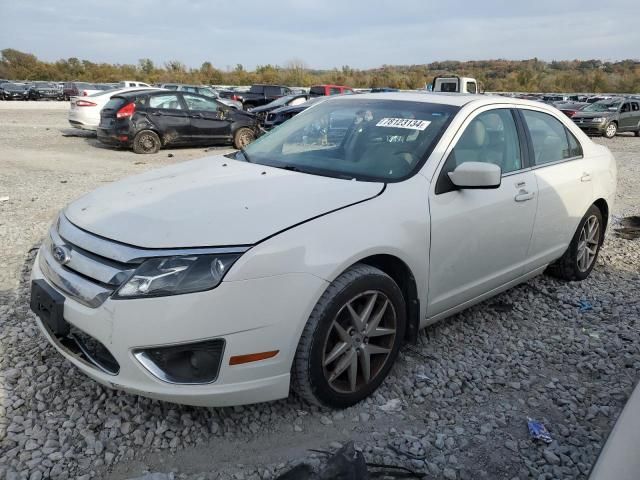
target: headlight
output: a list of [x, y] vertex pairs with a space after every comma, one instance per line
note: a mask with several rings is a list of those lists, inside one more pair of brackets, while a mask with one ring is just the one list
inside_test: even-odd
[[133, 298], [176, 295], [213, 289], [219, 285], [227, 272], [240, 255], [236, 254], [217, 255], [179, 256], [148, 259], [137, 268], [129, 279], [114, 293], [114, 298]]
[[596, 117], [591, 120], [595, 123], [602, 123], [606, 121], [606, 118], [602, 117]]

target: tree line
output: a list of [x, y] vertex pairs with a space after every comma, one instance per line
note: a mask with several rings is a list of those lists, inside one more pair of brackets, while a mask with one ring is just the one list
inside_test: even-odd
[[596, 60], [543, 61], [536, 58], [527, 60], [446, 61], [417, 65], [386, 65], [370, 69], [356, 69], [349, 66], [327, 70], [312, 69], [302, 60], [292, 60], [281, 66], [268, 64], [258, 66], [252, 71], [239, 64], [232, 68], [222, 69], [207, 61], [198, 68], [192, 68], [175, 59], [158, 66], [149, 58], [140, 59], [137, 64], [120, 64], [98, 63], [73, 57], [50, 62], [39, 60], [35, 55], [8, 48], [0, 51], [0, 78], [15, 80], [47, 80], [56, 81], [117, 82], [124, 79], [143, 81], [149, 83], [183, 83], [217, 85], [248, 85], [256, 83], [279, 84], [302, 87], [317, 84], [339, 84], [360, 88], [387, 87], [403, 89], [424, 88], [435, 76], [451, 74], [476, 77], [485, 91], [631, 93], [640, 92], [640, 60], [626, 60], [612, 62]]

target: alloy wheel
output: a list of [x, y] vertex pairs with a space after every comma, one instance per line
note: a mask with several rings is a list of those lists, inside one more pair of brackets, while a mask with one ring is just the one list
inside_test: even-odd
[[390, 357], [395, 341], [397, 325], [397, 316], [393, 304], [385, 294], [379, 291], [367, 291], [351, 298], [339, 311], [332, 323], [324, 343], [322, 363], [325, 378], [332, 389], [340, 393], [354, 393], [364, 388], [375, 379], [383, 369]]
[[599, 242], [599, 232], [600, 228], [598, 219], [594, 214], [588, 218], [581, 229], [577, 250], [577, 264], [578, 268], [581, 272], [585, 272], [592, 266], [597, 254]]

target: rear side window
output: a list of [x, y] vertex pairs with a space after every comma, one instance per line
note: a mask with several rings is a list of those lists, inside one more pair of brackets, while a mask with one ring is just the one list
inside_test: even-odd
[[583, 152], [580, 144], [574, 135], [567, 129], [565, 129], [566, 133], [569, 143], [569, 149], [570, 157], [579, 157], [583, 155]]
[[640, 111], [640, 106], [637, 102], [633, 102], [631, 103], [632, 107], [632, 111]]
[[310, 88], [310, 94], [315, 95], [324, 96], [325, 94], [325, 88], [321, 86], [315, 86]]
[[278, 96], [282, 95], [282, 89], [279, 87], [265, 87], [265, 95], [270, 96]]
[[468, 93], [475, 94], [477, 93], [477, 86], [475, 82], [471, 82], [467, 83], [467, 89]]
[[528, 110], [522, 110], [531, 138], [534, 152], [534, 164], [537, 166], [559, 161], [573, 157], [569, 145], [569, 141], [566, 129], [562, 123], [551, 115], [540, 112]]
[[340, 88], [335, 87], [331, 87], [329, 93], [330, 95], [334, 95], [342, 93], [341, 92]]
[[162, 95], [149, 96], [149, 108], [166, 109], [176, 109], [180, 110], [182, 107], [176, 94], [166, 94]]

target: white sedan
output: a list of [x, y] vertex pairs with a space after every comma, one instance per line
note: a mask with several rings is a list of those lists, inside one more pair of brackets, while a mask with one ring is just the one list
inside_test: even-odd
[[567, 280], [584, 280], [594, 267], [609, 219], [616, 186], [616, 163], [608, 149], [591, 141], [561, 112], [544, 104], [489, 96], [406, 93], [382, 93], [333, 98], [318, 103], [232, 156], [217, 156], [181, 163], [107, 185], [68, 205], [53, 224], [33, 266], [31, 306], [45, 337], [75, 366], [102, 384], [153, 398], [191, 405], [223, 406], [266, 401], [287, 397], [291, 385], [304, 399], [317, 404], [342, 408], [366, 398], [383, 382], [404, 343], [415, 338], [419, 329], [547, 271]]
[[120, 89], [101, 91], [88, 96], [75, 96], [70, 99], [70, 108], [68, 114], [68, 118], [69, 124], [73, 127], [86, 130], [96, 131], [100, 122], [100, 112], [113, 95], [129, 91], [154, 89], [154, 87], [147, 87], [139, 88], [128, 87]]

